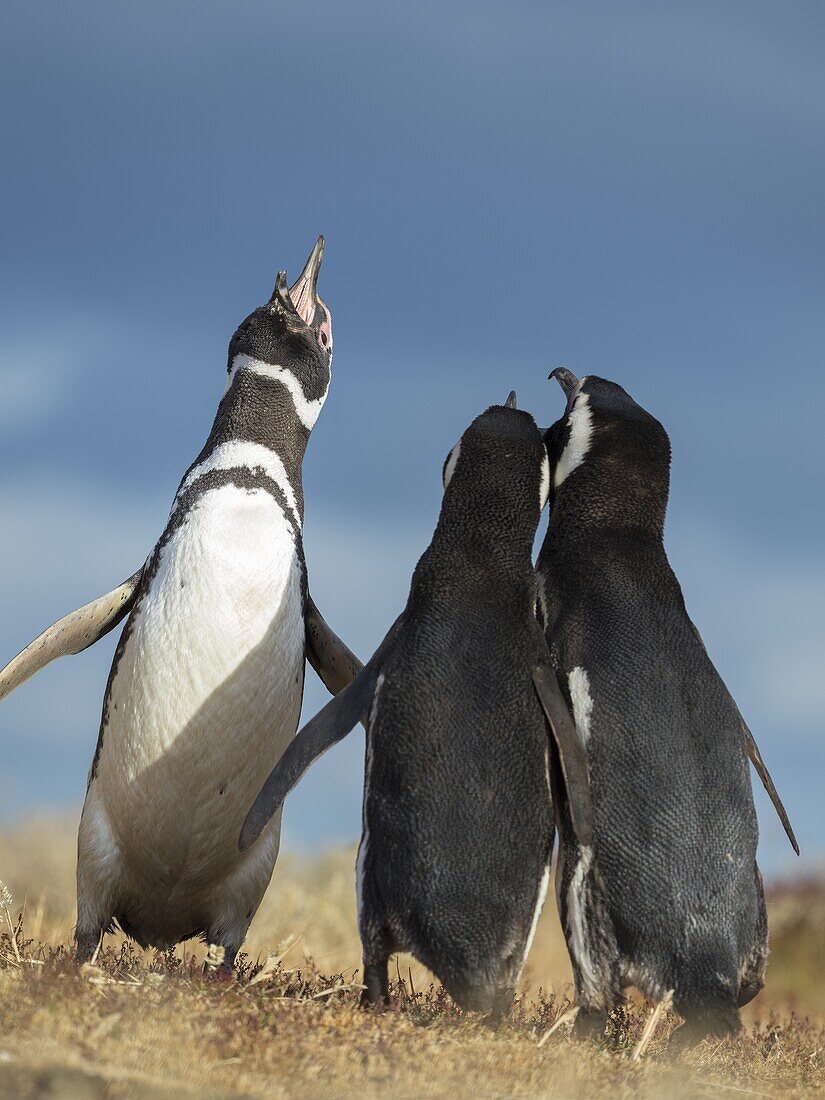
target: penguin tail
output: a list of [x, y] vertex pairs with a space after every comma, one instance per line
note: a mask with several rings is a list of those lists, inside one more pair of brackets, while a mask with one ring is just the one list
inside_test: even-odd
[[472, 1011], [486, 1014], [492, 1011], [496, 1000], [496, 985], [480, 976], [465, 976], [445, 981], [445, 986], [452, 997], [463, 1011]]
[[708, 1037], [722, 1038], [737, 1033], [742, 1027], [737, 1003], [739, 987], [736, 962], [732, 952], [724, 945], [711, 937], [702, 951], [695, 944], [688, 961], [689, 969], [675, 985], [674, 1007], [685, 1022], [673, 1037], [678, 1045], [691, 1045]]
[[494, 1019], [499, 1019], [507, 1014], [512, 1006], [520, 967], [516, 965], [516, 958], [511, 956], [494, 963], [491, 967], [463, 968], [457, 973], [444, 975], [443, 984], [447, 990], [463, 1011], [471, 1011], [492, 1015]]

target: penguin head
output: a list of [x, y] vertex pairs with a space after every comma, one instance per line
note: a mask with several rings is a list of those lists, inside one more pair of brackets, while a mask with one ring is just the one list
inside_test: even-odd
[[531, 414], [517, 409], [516, 392], [511, 392], [504, 405], [494, 405], [475, 418], [449, 453], [443, 466], [444, 509], [460, 497], [463, 506], [470, 502], [477, 515], [482, 518], [487, 512], [487, 505], [491, 503], [502, 516], [523, 515], [534, 532], [541, 512], [548, 498], [550, 478], [548, 458], [542, 437]]
[[549, 377], [558, 381], [566, 397], [565, 414], [546, 432], [545, 439], [552, 473], [551, 496], [555, 500], [562, 492], [567, 499], [580, 497], [578, 512], [599, 522], [648, 527], [661, 533], [669, 488], [670, 444], [666, 431], [659, 421], [643, 408], [617, 383], [595, 376], [577, 377], [565, 368], [556, 368]]
[[269, 301], [252, 312], [237, 328], [229, 344], [227, 372], [230, 380], [237, 371], [245, 369], [283, 381], [293, 396], [300, 418], [310, 430], [326, 397], [331, 377], [332, 345], [332, 325], [330, 310], [317, 293], [317, 282], [324, 251], [324, 239], [320, 235], [302, 271], [292, 288], [288, 286], [285, 271], [279, 272]]

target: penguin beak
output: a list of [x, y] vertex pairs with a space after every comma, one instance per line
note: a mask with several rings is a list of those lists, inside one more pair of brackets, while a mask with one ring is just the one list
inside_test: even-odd
[[318, 300], [317, 293], [317, 282], [324, 251], [324, 238], [320, 234], [316, 243], [306, 262], [302, 272], [294, 284], [290, 289], [289, 294], [296, 311], [306, 325], [311, 325], [314, 319]]
[[569, 370], [563, 367], [558, 367], [553, 370], [548, 377], [548, 379], [556, 379], [561, 387], [567, 399], [567, 407], [565, 411], [565, 415], [569, 412], [576, 397], [581, 384], [580, 380]]

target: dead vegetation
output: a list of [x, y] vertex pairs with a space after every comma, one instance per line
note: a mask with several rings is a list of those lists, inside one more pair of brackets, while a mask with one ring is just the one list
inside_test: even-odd
[[254, 926], [237, 984], [202, 978], [203, 945], [187, 944], [170, 953], [143, 952], [119, 937], [109, 937], [96, 965], [78, 970], [71, 961], [73, 827], [41, 823], [0, 838], [0, 875], [14, 896], [7, 908], [0, 897], [0, 1097], [161, 1097], [174, 1096], [371, 1097], [391, 1091], [396, 1097], [535, 1096], [592, 1097], [811, 1096], [823, 1093], [825, 892], [818, 883], [775, 892], [770, 899], [775, 928], [768, 988], [747, 1011], [745, 1033], [733, 1040], [707, 1042], [677, 1061], [667, 1055], [667, 1037], [679, 1021], [664, 1014], [640, 1061], [630, 1058], [650, 1011], [633, 1001], [615, 1016], [605, 1043], [582, 1045], [570, 1041], [569, 969], [552, 905], [548, 903], [512, 1019], [497, 1029], [462, 1014], [422, 968], [403, 957], [396, 968], [392, 1008], [380, 1016], [358, 1010], [359, 978], [352, 850], [333, 852], [311, 861], [283, 859]]

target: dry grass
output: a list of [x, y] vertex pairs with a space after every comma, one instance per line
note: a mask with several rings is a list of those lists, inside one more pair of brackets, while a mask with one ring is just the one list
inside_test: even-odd
[[[239, 983], [210, 983], [199, 976], [203, 947], [192, 943], [164, 955], [140, 951], [116, 936], [108, 938], [97, 967], [77, 971], [67, 953], [73, 917], [74, 825], [43, 822], [0, 837], [0, 875], [15, 897], [6, 923], [0, 898], [0, 1066], [0, 1097], [134, 1097], [263, 1095], [277, 1097], [377, 1096], [391, 1090], [396, 1097], [533, 1096], [593, 1097], [804, 1096], [822, 1095], [825, 1029], [825, 889], [815, 883], [780, 891], [772, 898], [773, 950], [768, 988], [747, 1011], [747, 1032], [735, 1040], [705, 1043], [676, 1063], [667, 1057], [665, 1040], [677, 1021], [667, 1015], [638, 1063], [629, 1057], [647, 1019], [647, 1007], [632, 1003], [612, 1021], [611, 1037], [601, 1046], [572, 1043], [565, 1023], [552, 1030], [570, 1009], [569, 967], [552, 904], [547, 905], [512, 1019], [498, 1030], [461, 1013], [421, 967], [406, 958], [398, 961], [392, 1009], [379, 1017], [357, 1009], [359, 948], [355, 926], [353, 851], [334, 851], [311, 861], [283, 859], [253, 927]], [[283, 954], [287, 954], [260, 970], [267, 956]]]

